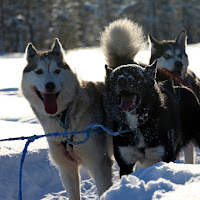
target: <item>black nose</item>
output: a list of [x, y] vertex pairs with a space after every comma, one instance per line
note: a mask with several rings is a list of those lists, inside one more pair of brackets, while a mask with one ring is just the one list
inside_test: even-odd
[[49, 83], [46, 83], [45, 87], [48, 92], [52, 92], [55, 88], [55, 83], [51, 82], [47, 82]]
[[181, 71], [183, 66], [183, 63], [179, 61], [176, 61], [175, 63], [175, 67], [176, 71]]
[[126, 86], [127, 83], [127, 79], [124, 77], [120, 77], [118, 80], [118, 85], [121, 86]]

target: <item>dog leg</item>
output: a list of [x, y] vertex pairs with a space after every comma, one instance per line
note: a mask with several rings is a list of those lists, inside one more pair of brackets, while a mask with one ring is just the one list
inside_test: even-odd
[[56, 165], [58, 166], [61, 178], [64, 186], [67, 192], [67, 194], [70, 200], [80, 200], [80, 186], [79, 181], [78, 164], [76, 160], [75, 161], [75, 156], [73, 151], [68, 145], [67, 150], [63, 143], [59, 143], [48, 140], [50, 153], [51, 156]]
[[195, 164], [195, 154], [194, 147], [193, 143], [191, 143], [186, 147], [184, 149], [185, 163], [190, 164]]
[[88, 163], [87, 168], [90, 174], [93, 178], [96, 184], [97, 189], [99, 197], [112, 185], [112, 160], [105, 154], [106, 155], [101, 155], [101, 158], [98, 154], [98, 160], [95, 158], [91, 158], [91, 159]]
[[124, 175], [128, 175], [134, 172], [133, 171], [134, 164], [130, 165], [123, 165], [123, 168], [121, 165], [120, 170], [120, 178]]
[[133, 171], [133, 167], [135, 164], [136, 163], [131, 164], [127, 164], [123, 158], [123, 157], [120, 152], [119, 147], [116, 145], [114, 145], [114, 156], [117, 163], [120, 169], [119, 176], [120, 174], [120, 179], [123, 175], [127, 175], [132, 173]]
[[80, 144], [81, 150], [81, 162], [84, 168], [88, 170], [96, 185], [99, 197], [112, 185], [112, 165], [111, 154], [110, 149], [111, 151], [112, 142], [111, 137], [107, 137], [107, 135], [103, 135], [103, 133], [99, 133], [101, 134], [93, 134], [91, 138], [85, 144], [81, 145]]
[[62, 182], [67, 192], [67, 194], [70, 200], [79, 200], [81, 199], [80, 194], [80, 188], [79, 177], [77, 164], [73, 166], [59, 167], [60, 174], [61, 176]]

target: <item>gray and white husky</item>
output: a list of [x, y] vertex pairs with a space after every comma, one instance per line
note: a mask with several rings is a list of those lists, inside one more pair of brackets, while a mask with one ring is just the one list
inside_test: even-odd
[[[104, 87], [103, 83], [84, 82], [80, 82], [77, 78], [76, 74], [72, 72], [69, 66], [64, 59], [64, 52], [61, 44], [58, 39], [54, 39], [51, 50], [42, 52], [37, 50], [31, 43], [27, 45], [26, 54], [27, 64], [23, 72], [22, 83], [21, 85], [23, 94], [30, 104], [39, 121], [44, 129], [45, 133], [62, 132], [63, 130], [56, 118], [56, 116], [60, 116], [62, 119], [66, 109], [69, 109], [68, 120], [68, 131], [78, 131], [83, 130], [93, 123], [103, 123], [102, 94]], [[86, 143], [72, 146], [67, 143], [65, 137], [55, 137], [47, 139], [49, 146], [50, 156], [57, 166], [59, 170], [63, 184], [70, 200], [77, 200], [81, 199], [79, 177], [79, 166], [81, 165], [87, 169], [93, 178], [96, 184], [99, 197], [100, 195], [112, 185], [111, 176], [111, 171], [112, 163], [109, 150], [110, 144], [108, 134], [102, 133], [94, 133]], [[83, 135], [77, 135], [70, 138], [73, 142], [85, 139]]]
[[149, 36], [149, 41], [151, 54], [150, 59], [150, 64], [152, 64], [156, 59], [158, 62], [158, 67], [161, 69], [165, 70], [168, 76], [176, 82], [176, 84], [182, 84], [190, 88], [195, 93], [199, 100], [200, 100], [200, 79], [189, 69], [188, 68], [189, 63], [188, 56], [186, 52], [187, 42], [187, 35], [185, 30], [182, 30], [175, 40], [167, 40], [159, 41], [150, 35]]
[[[149, 35], [149, 41], [151, 54], [150, 59], [150, 64], [154, 62], [156, 59], [158, 62], [158, 66], [162, 72], [157, 75], [157, 79], [164, 80], [169, 78], [175, 82], [175, 84], [180, 85], [180, 84], [184, 85], [192, 90], [200, 101], [200, 80], [195, 74], [195, 73], [188, 69], [189, 62], [188, 57], [186, 53], [187, 41], [187, 35], [185, 30], [182, 30], [175, 40], [166, 40], [160, 41]], [[190, 163], [195, 163], [195, 153], [193, 149], [193, 145], [189, 145], [188, 148], [184, 150], [185, 156], [185, 162]], [[168, 76], [163, 76], [163, 74], [165, 74]]]

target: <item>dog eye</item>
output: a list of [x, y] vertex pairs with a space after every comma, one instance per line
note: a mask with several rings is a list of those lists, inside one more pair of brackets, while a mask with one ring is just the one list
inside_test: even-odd
[[164, 54], [164, 58], [167, 59], [171, 58], [172, 57], [168, 54]]
[[42, 74], [43, 74], [43, 70], [40, 69], [34, 72], [39, 75]]
[[61, 70], [55, 70], [54, 72], [55, 74], [59, 74]]

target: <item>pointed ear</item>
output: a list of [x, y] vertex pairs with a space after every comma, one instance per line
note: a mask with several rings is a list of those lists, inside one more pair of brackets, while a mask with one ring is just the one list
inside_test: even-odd
[[154, 38], [154, 37], [149, 34], [148, 35], [148, 39], [149, 43], [153, 43], [158, 44], [160, 42]]
[[181, 32], [176, 39], [176, 44], [177, 42], [184, 51], [185, 51], [185, 48], [187, 44], [187, 37], [186, 30], [182, 30]]
[[145, 73], [148, 75], [146, 76], [150, 76], [153, 80], [154, 79], [156, 78], [157, 68], [157, 60], [155, 60], [150, 66], [146, 66], [145, 69]]
[[61, 43], [60, 43], [58, 38], [55, 38], [53, 42], [51, 50], [54, 55], [62, 56], [62, 58], [64, 53], [62, 52], [64, 51], [62, 47]]
[[156, 49], [155, 47], [161, 43], [149, 34], [148, 35], [148, 40], [151, 53], [151, 54], [155, 53]]
[[26, 59], [29, 60], [33, 58], [33, 56], [34, 58], [37, 53], [37, 52], [36, 48], [31, 44], [33, 43], [29, 43], [26, 48], [26, 52], [25, 50], [26, 54]]
[[106, 72], [106, 76], [109, 77], [112, 71], [111, 67], [110, 69], [106, 64], [105, 66]]

